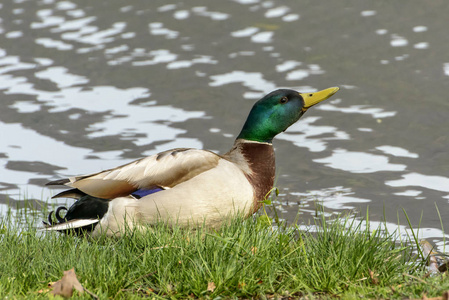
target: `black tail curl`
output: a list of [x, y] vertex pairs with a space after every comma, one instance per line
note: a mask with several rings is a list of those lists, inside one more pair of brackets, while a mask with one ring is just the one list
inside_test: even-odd
[[[78, 200], [68, 209], [64, 206], [57, 207], [56, 211], [51, 211], [48, 215], [47, 222], [43, 221], [44, 227], [49, 228], [53, 226], [65, 223], [69, 221], [85, 219], [100, 219], [107, 213], [109, 200], [104, 199], [91, 196], [75, 189], [61, 193], [55, 196], [56, 197], [61, 194], [68, 194], [72, 195], [71, 198], [75, 198]], [[66, 233], [72, 232], [78, 235], [84, 234], [93, 231], [97, 223], [88, 225], [82, 227], [70, 229], [58, 230], [58, 231]], [[62, 210], [66, 211], [65, 215], [61, 216]], [[73, 193], [77, 195], [77, 197], [73, 197]]]
[[[44, 221], [42, 221], [45, 227], [50, 227], [59, 224], [67, 222], [67, 221], [64, 216], [62, 218], [60, 214], [61, 210], [69, 211], [68, 210], [65, 206], [61, 206], [56, 209], [56, 212], [52, 211], [49, 214], [47, 219], [48, 221], [48, 223]], [[56, 222], [53, 218], [53, 214], [55, 214], [56, 220]]]

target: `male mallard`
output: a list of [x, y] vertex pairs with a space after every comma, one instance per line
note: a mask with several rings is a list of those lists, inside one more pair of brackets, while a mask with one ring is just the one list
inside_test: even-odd
[[[312, 106], [330, 97], [340, 89], [334, 87], [313, 93], [300, 93], [294, 90], [282, 89], [271, 92], [256, 103], [251, 110], [247, 119], [231, 150], [222, 156], [206, 150], [179, 148], [159, 153], [116, 168], [89, 175], [78, 176], [50, 182], [46, 185], [65, 185], [74, 188], [58, 194], [52, 198], [65, 197], [78, 199], [70, 208], [59, 207], [56, 211], [57, 222], [52, 219], [52, 211], [48, 217], [49, 223], [44, 222], [48, 230], [64, 231], [70, 229], [89, 231], [93, 236], [105, 231], [109, 235], [120, 235], [125, 227], [142, 229], [160, 220], [186, 226], [190, 224], [203, 223], [207, 226], [216, 227], [227, 217], [239, 212], [248, 217], [261, 208], [261, 203], [273, 187], [275, 172], [275, 160], [272, 139], [293, 124]], [[65, 217], [59, 216], [62, 209], [68, 210]]]

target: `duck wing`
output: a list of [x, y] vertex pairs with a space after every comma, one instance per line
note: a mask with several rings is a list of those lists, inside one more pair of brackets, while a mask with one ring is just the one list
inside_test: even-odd
[[46, 185], [64, 185], [76, 188], [85, 193], [92, 196], [105, 199], [111, 199], [122, 196], [126, 196], [139, 189], [149, 189], [157, 187], [170, 188], [175, 186], [180, 183], [188, 180], [216, 166], [221, 158], [220, 156], [210, 151], [187, 148], [177, 148], [146, 157], [118, 167], [93, 174], [71, 177], [66, 179], [51, 181]]

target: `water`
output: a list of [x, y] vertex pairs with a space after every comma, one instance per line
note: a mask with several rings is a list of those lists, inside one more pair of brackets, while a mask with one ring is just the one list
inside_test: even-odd
[[14, 206], [26, 198], [45, 200], [57, 192], [43, 186], [49, 180], [106, 169], [173, 147], [196, 147], [225, 153], [231, 146], [254, 102], [266, 93], [281, 87], [307, 92], [338, 85], [342, 90], [331, 99], [308, 111], [303, 118], [275, 140], [277, 160], [277, 184], [281, 193], [277, 206], [284, 219], [293, 220], [301, 208], [299, 218], [307, 223], [314, 214], [317, 198], [328, 213], [349, 210], [365, 212], [368, 205], [373, 221], [383, 220], [384, 214], [391, 224], [405, 224], [402, 208], [406, 210], [415, 228], [421, 225], [424, 237], [442, 237], [441, 226], [435, 206], [439, 208], [444, 223], [449, 213], [448, 115], [449, 55], [447, 49], [448, 8], [444, 1], [410, 1], [401, 5], [389, 2], [331, 1], [260, 1], [256, 0], [167, 2], [163, 1], [31, 1], [16, 0], [0, 4], [0, 89], [2, 94], [0, 116], [0, 207]]

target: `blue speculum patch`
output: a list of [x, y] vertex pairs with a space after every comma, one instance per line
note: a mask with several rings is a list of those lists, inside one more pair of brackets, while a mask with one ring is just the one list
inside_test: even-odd
[[134, 197], [139, 199], [141, 198], [148, 195], [164, 190], [165, 189], [163, 189], [159, 187], [154, 187], [156, 188], [146, 189], [141, 189], [137, 190], [130, 195], [134, 196]]

